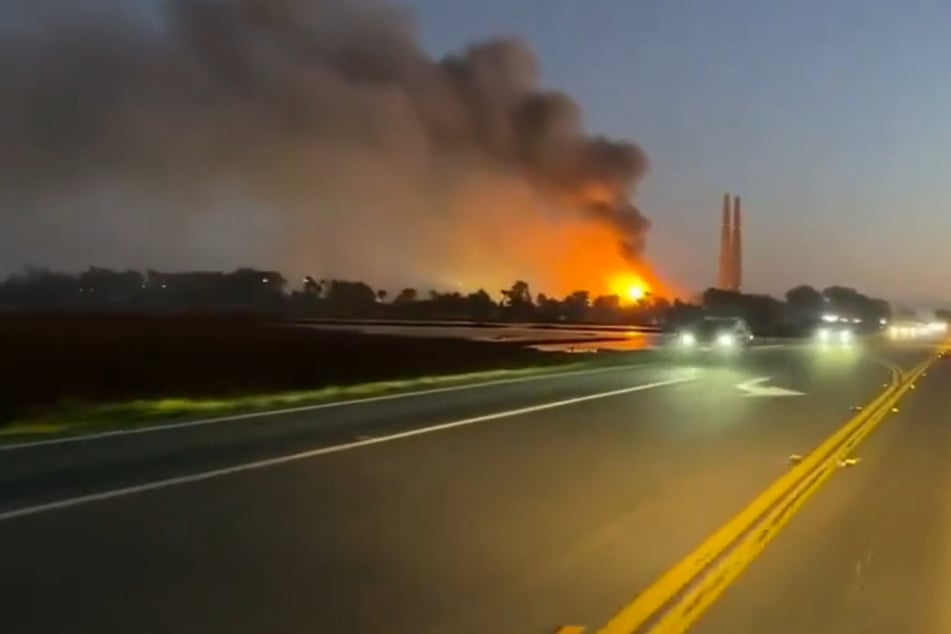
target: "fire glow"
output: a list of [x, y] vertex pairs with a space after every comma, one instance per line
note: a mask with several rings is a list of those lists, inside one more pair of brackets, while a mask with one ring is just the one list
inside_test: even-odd
[[610, 293], [619, 297], [622, 303], [637, 303], [644, 300], [651, 292], [650, 286], [639, 276], [633, 273], [628, 273], [613, 277], [609, 283], [609, 287]]

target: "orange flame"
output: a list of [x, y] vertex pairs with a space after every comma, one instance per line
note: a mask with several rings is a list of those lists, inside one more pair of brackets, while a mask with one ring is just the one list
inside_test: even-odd
[[654, 273], [645, 261], [633, 265], [620, 254], [616, 237], [611, 228], [597, 223], [578, 223], [572, 224], [570, 239], [564, 240], [554, 267], [554, 291], [564, 294], [577, 290], [589, 290], [592, 297], [599, 295], [617, 295], [623, 303], [635, 303], [649, 296], [668, 297], [667, 286]]
[[635, 273], [624, 273], [611, 277], [609, 285], [611, 294], [617, 295], [620, 299], [622, 303], [636, 303], [642, 301], [649, 295], [653, 294], [651, 286], [640, 276]]
[[[630, 304], [647, 297], [673, 297], [672, 288], [666, 281], [658, 277], [646, 262], [631, 262], [621, 254], [616, 229], [606, 223], [569, 211], [553, 213], [528, 192], [503, 188], [489, 188], [479, 181], [470, 195], [459, 198], [450, 225], [451, 232], [441, 231], [438, 238], [419, 252], [424, 255], [431, 252], [439, 256], [438, 265], [426, 266], [427, 270], [439, 270], [452, 285], [460, 290], [483, 287], [494, 293], [495, 289], [507, 288], [516, 280], [528, 281], [533, 293], [542, 293], [560, 299], [575, 291], [587, 290], [592, 299], [600, 295], [618, 295], [622, 302]], [[606, 196], [605, 189], [592, 188], [584, 193], [587, 201]], [[466, 218], [467, 222], [455, 222], [455, 218]]]

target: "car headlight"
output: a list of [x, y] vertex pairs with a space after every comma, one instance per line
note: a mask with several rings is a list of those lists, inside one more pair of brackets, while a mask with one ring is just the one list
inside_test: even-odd
[[696, 342], [696, 338], [694, 334], [690, 332], [685, 332], [680, 334], [680, 343], [686, 346], [693, 346]]
[[825, 342], [830, 339], [830, 331], [826, 328], [821, 328], [817, 330], [816, 335], [819, 341]]
[[727, 347], [731, 346], [735, 344], [735, 336], [728, 333], [724, 333], [717, 336], [717, 342], [720, 346]]

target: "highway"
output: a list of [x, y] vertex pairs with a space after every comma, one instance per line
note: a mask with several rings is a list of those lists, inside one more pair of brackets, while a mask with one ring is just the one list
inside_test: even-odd
[[[894, 367], [909, 368], [933, 355], [930, 347], [870, 344], [824, 351], [808, 344], [755, 350], [729, 361], [669, 360], [217, 423], [22, 447], [0, 446], [0, 606], [5, 632], [166, 632], [543, 633], [565, 624], [586, 625], [592, 632], [791, 468], [790, 455], [808, 453], [894, 382]], [[948, 609], [941, 613], [940, 599], [951, 595], [951, 469], [947, 401], [941, 392], [951, 373], [941, 360], [860, 451], [861, 462], [834, 475], [694, 628], [701, 632], [869, 631], [948, 631]], [[898, 623], [921, 623], [921, 628], [893, 627]]]
[[939, 360], [899, 409], [857, 452], [860, 462], [832, 480], [799, 514], [692, 630], [701, 634], [728, 632], [767, 632], [774, 634], [813, 632], [836, 634], [902, 632], [932, 634], [951, 632], [951, 415], [948, 387], [951, 382], [951, 359]]

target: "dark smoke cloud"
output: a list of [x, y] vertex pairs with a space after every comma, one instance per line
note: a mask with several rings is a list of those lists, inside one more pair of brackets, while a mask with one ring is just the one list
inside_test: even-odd
[[[80, 266], [87, 264], [178, 267], [269, 264], [340, 274], [425, 276], [437, 263], [456, 262], [458, 271], [483, 264], [459, 246], [468, 239], [489, 239], [507, 226], [526, 227], [571, 212], [615, 227], [624, 257], [639, 259], [648, 222], [628, 200], [647, 168], [647, 158], [636, 145], [585, 135], [578, 106], [565, 94], [540, 90], [535, 56], [519, 41], [507, 38], [483, 42], [436, 61], [420, 49], [408, 14], [380, 3], [339, 0], [155, 0], [152, 12], [135, 15], [106, 0], [79, 3], [44, 0], [7, 0], [0, 26], [0, 224], [0, 269], [29, 263]], [[500, 237], [497, 248], [481, 244], [496, 259], [508, 257], [511, 243]]]

